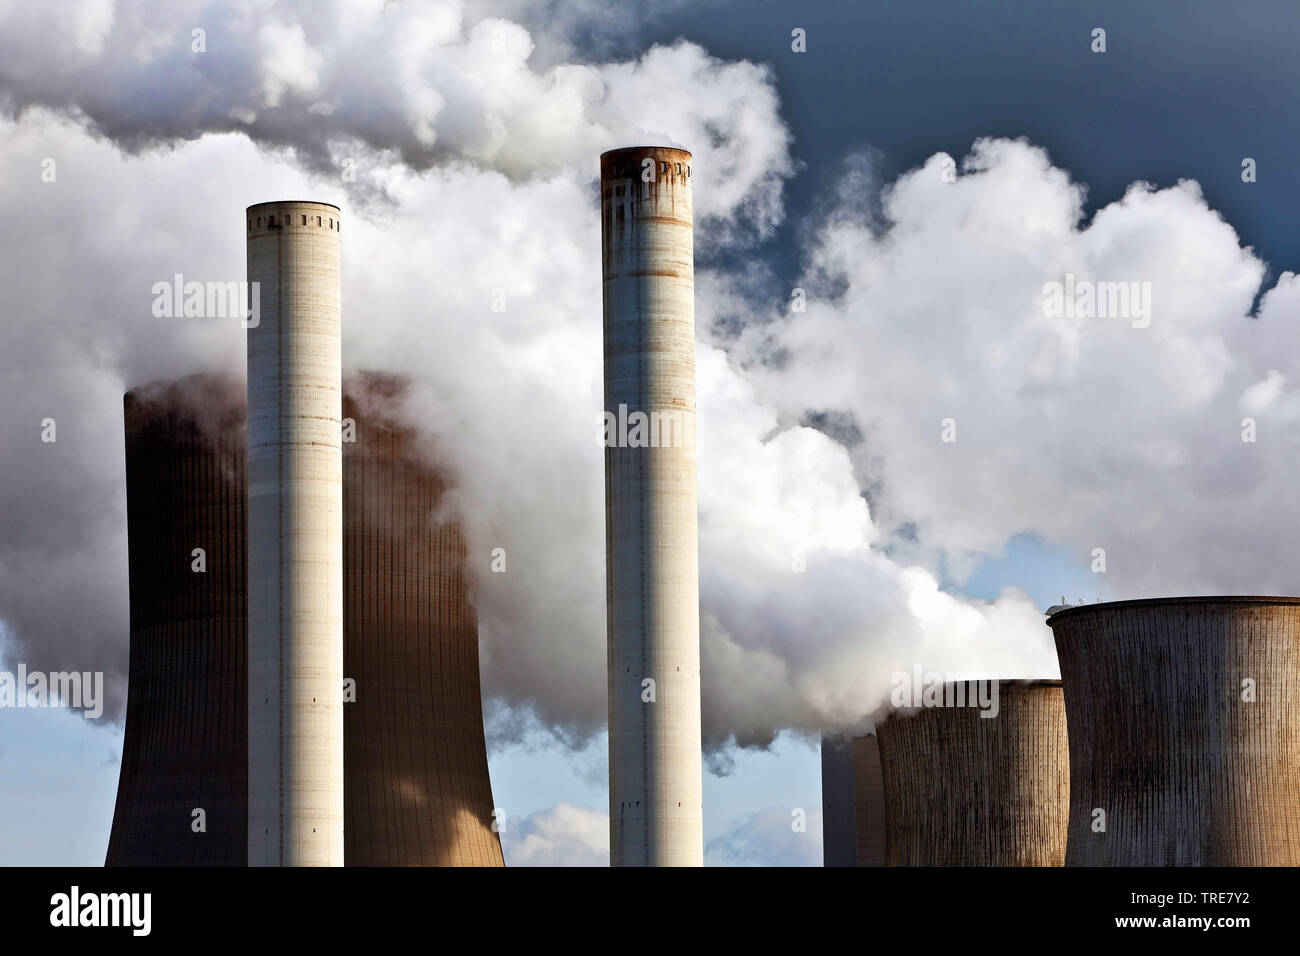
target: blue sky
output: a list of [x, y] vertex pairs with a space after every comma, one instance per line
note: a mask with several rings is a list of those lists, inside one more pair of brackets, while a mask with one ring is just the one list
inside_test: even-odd
[[[795, 232], [846, 154], [862, 149], [878, 154], [880, 178], [889, 180], [941, 149], [960, 157], [978, 136], [1028, 137], [1088, 186], [1092, 207], [1115, 200], [1137, 179], [1167, 185], [1188, 177], [1201, 183], [1207, 199], [1267, 260], [1291, 267], [1300, 259], [1300, 238], [1277, 211], [1300, 201], [1300, 182], [1293, 159], [1300, 147], [1300, 124], [1275, 121], [1294, 112], [1300, 65], [1295, 55], [1300, 9], [1285, 0], [1240, 3], [1102, 0], [1045, 3], [930, 0], [924, 3], [819, 0], [797, 5], [726, 0], [687, 6], [650, 23], [644, 37], [655, 41], [686, 35], [719, 56], [755, 59], [773, 67], [798, 158], [807, 165], [791, 184], [787, 236]], [[1239, 163], [1244, 155], [1258, 160], [1262, 189], [1242, 188]], [[793, 25], [808, 30], [808, 54], [790, 54], [788, 38]], [[1088, 40], [1094, 27], [1107, 29], [1107, 53], [1092, 54]]]

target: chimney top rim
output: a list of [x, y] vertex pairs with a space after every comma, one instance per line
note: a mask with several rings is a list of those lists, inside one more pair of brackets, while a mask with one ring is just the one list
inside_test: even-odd
[[329, 208], [341, 213], [341, 207], [334, 204], [315, 200], [300, 200], [285, 199], [266, 201], [246, 206], [246, 212], [250, 213], [254, 210], [264, 207], [283, 206], [308, 206]]
[[671, 155], [681, 157], [683, 162], [693, 159], [693, 154], [688, 150], [678, 147], [663, 145], [641, 145], [614, 148], [601, 153], [601, 159], [602, 163], [627, 155], [644, 154], [659, 156]]

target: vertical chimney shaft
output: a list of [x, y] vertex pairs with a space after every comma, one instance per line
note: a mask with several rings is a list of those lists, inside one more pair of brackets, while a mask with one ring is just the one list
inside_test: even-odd
[[249, 866], [341, 866], [343, 862], [343, 676], [341, 382], [340, 339], [340, 215], [337, 207], [316, 202], [271, 202], [247, 208], [247, 279], [256, 284], [260, 314], [249, 323], [247, 342], [248, 384]]
[[616, 866], [697, 866], [703, 863], [696, 459], [691, 154], [672, 148], [642, 147], [610, 151], [600, 157], [603, 271], [608, 663], [611, 861]]

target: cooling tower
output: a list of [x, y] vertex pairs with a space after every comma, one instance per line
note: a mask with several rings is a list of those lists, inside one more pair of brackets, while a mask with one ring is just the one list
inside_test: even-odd
[[823, 858], [825, 867], [882, 866], [886, 863], [885, 848], [884, 796], [877, 738], [874, 733], [855, 737], [845, 734], [823, 734], [821, 744], [821, 767], [823, 822]]
[[126, 394], [124, 406], [130, 609], [130, 653], [127, 714], [117, 799], [106, 860], [109, 866], [243, 866], [247, 858], [247, 797], [245, 443], [242, 387], [216, 379], [198, 377]]
[[636, 147], [605, 152], [601, 158], [607, 573], [607, 605], [611, 864], [617, 866], [699, 866], [703, 861], [694, 341], [691, 154], [666, 147]]
[[861, 866], [883, 866], [887, 864], [884, 786], [877, 734], [868, 734], [853, 739], [856, 865]]
[[[107, 865], [244, 865], [247, 860], [248, 767], [244, 507], [244, 403], [240, 385], [198, 376], [170, 386], [143, 390], [126, 396], [129, 551], [131, 587], [131, 660], [126, 739]], [[434, 519], [443, 491], [437, 475], [416, 452], [412, 434], [392, 420], [402, 384], [388, 376], [350, 377], [342, 405], [350, 424], [344, 444], [345, 674], [355, 691], [343, 706], [345, 765], [345, 861], [347, 865], [503, 865], [499, 837], [492, 829], [493, 808], [480, 705], [476, 626], [461, 534], [454, 525]], [[191, 832], [191, 811], [198, 806], [207, 812], [207, 833]], [[207, 572], [190, 571], [194, 547], [206, 548]]]
[[1218, 866], [1300, 866], [1300, 598], [1210, 597], [1140, 600], [1067, 607], [1047, 619], [1053, 630], [1065, 689], [1072, 777], [1067, 865]]
[[823, 733], [820, 746], [821, 766], [823, 861], [825, 867], [850, 867], [856, 865], [856, 853], [853, 742], [851, 736]]
[[[1070, 776], [1061, 681], [1001, 682], [998, 687], [996, 716], [980, 716], [994, 709], [968, 705], [923, 707], [912, 713], [896, 712], [877, 729], [885, 802], [886, 856], [890, 866], [1061, 866], [1065, 859]], [[945, 699], [975, 701], [977, 681], [944, 685]]]
[[471, 588], [465, 542], [457, 525], [434, 519], [444, 490], [441, 481], [416, 452], [414, 433], [394, 422], [391, 411], [404, 395], [404, 384], [389, 376], [350, 377], [343, 404], [345, 417], [356, 421], [355, 442], [344, 442], [344, 486], [345, 674], [355, 681], [355, 699], [345, 703], [346, 859], [348, 865], [416, 865], [503, 866], [499, 834], [495, 832], [480, 692], [477, 619], [469, 598]]
[[249, 866], [342, 866], [344, 861], [343, 602], [339, 209], [317, 202], [270, 202], [247, 208], [247, 279], [260, 293], [261, 320], [247, 332], [248, 442]]

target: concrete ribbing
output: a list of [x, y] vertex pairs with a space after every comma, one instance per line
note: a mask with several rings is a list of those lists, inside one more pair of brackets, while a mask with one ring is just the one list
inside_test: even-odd
[[[923, 707], [911, 714], [895, 713], [877, 729], [884, 794], [887, 861], [890, 866], [1059, 866], [1064, 864], [1071, 775], [1061, 682], [1001, 682], [996, 717], [983, 717], [976, 706]], [[974, 683], [966, 684], [965, 700], [974, 699]]]
[[[619, 419], [639, 413], [672, 417], [685, 434], [677, 446], [634, 447], [631, 429], [625, 446], [605, 448], [611, 863], [616, 866], [697, 866], [703, 863], [699, 643], [697, 493], [696, 475], [691, 154], [680, 149], [637, 147], [606, 152], [601, 158], [605, 410]], [[648, 680], [654, 680], [654, 702], [645, 701]]]
[[884, 866], [887, 862], [885, 811], [885, 801], [878, 738], [874, 733], [853, 739], [854, 827], [857, 866]]
[[844, 734], [822, 733], [820, 746], [822, 813], [823, 865], [827, 867], [851, 867], [857, 865], [856, 852], [855, 778], [853, 738]]
[[394, 415], [409, 387], [403, 378], [366, 372], [347, 377], [343, 405], [345, 416], [356, 421], [355, 441], [344, 443], [345, 657], [347, 677], [356, 681], [356, 699], [345, 704], [347, 866], [504, 866], [499, 834], [493, 830], [493, 808], [480, 693], [477, 627], [465, 541], [457, 524], [433, 520], [444, 494], [444, 482], [419, 451], [416, 433]]
[[[1300, 598], [1225, 597], [1161, 599], [1084, 605], [1055, 613], [1051, 619], [1065, 690], [1072, 778], [1067, 865], [1210, 866], [1300, 866], [1300, 733], [1296, 702], [1300, 697]], [[1253, 682], [1254, 700], [1243, 700], [1246, 679]], [[1093, 825], [1105, 811], [1105, 830]]]
[[247, 279], [260, 284], [260, 324], [248, 329], [249, 725], [249, 866], [343, 866], [343, 574], [340, 322], [340, 219], [337, 207], [315, 202], [271, 202], [247, 208]]
[[[118, 790], [106, 859], [106, 866], [244, 866], [247, 852], [246, 559], [245, 442], [242, 385], [206, 376], [193, 376], [176, 382], [139, 389], [124, 396], [130, 621], [130, 659], [128, 707]], [[204, 549], [206, 570], [193, 571], [194, 548]], [[195, 833], [193, 810], [203, 809], [206, 829]]]
[[821, 768], [823, 823], [823, 865], [827, 867], [871, 867], [887, 865], [885, 798], [878, 739], [875, 733], [854, 737], [843, 734], [823, 733], [821, 747]]
[[[199, 375], [135, 390], [124, 397], [131, 607], [130, 686], [120, 779], [106, 866], [244, 866], [248, 851], [246, 434], [243, 383]], [[357, 697], [344, 705], [346, 865], [502, 866], [493, 812], [479, 688], [477, 632], [464, 539], [456, 524], [433, 520], [443, 494], [443, 480], [417, 449], [414, 433], [391, 417], [407, 385], [399, 377], [359, 372], [344, 382], [343, 414], [355, 420], [355, 441], [344, 442], [345, 674], [355, 682]], [[206, 549], [207, 573], [191, 571], [192, 548]], [[208, 829], [196, 834], [191, 828], [193, 808], [205, 809]]]

